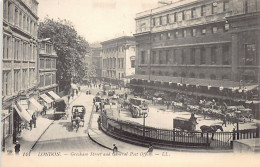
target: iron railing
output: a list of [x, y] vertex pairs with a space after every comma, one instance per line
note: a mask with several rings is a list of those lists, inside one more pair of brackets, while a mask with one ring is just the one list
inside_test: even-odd
[[232, 144], [234, 140], [256, 138], [257, 134], [255, 129], [235, 131], [231, 132], [224, 132], [208, 133], [204, 133], [196, 131], [190, 131], [192, 132], [173, 130], [156, 128], [152, 127], [145, 126], [133, 122], [118, 120], [111, 118], [104, 114], [100, 117], [102, 118], [102, 128], [109, 133], [118, 136], [116, 137], [127, 139], [131, 141], [141, 142], [148, 143], [152, 142], [158, 145], [168, 146], [175, 147], [193, 147], [215, 149], [232, 149]]

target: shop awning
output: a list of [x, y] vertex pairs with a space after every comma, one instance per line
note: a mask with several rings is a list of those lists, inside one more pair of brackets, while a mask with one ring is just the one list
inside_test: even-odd
[[41, 94], [40, 97], [47, 103], [52, 103], [54, 101], [52, 99], [45, 94]]
[[18, 104], [14, 105], [14, 106], [17, 112], [21, 119], [27, 122], [30, 122], [31, 118], [30, 114], [23, 108], [20, 106], [18, 105], [20, 104]]
[[51, 91], [47, 93], [56, 100], [60, 99], [60, 98], [55, 92]]
[[40, 111], [44, 110], [43, 109], [43, 106], [37, 101], [33, 98], [30, 98], [29, 101], [30, 102], [29, 105], [29, 110]]

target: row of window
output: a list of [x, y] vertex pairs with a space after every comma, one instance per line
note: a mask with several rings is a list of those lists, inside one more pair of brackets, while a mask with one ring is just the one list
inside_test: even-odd
[[38, 86], [43, 87], [50, 86], [56, 84], [56, 74], [54, 73], [50, 73], [46, 74], [40, 75], [40, 85]]
[[[192, 72], [188, 74], [187, 74], [184, 72], [182, 72], [178, 74], [177, 72], [173, 72], [165, 71], [166, 72], [160, 71], [151, 71], [152, 76], [153, 75], [164, 76], [181, 77], [194, 78], [205, 79], [206, 77], [204, 73], [200, 73], [196, 75], [196, 74]], [[225, 75], [225, 74], [220, 76], [222, 80], [227, 80], [231, 79], [230, 76], [231, 75]], [[207, 77], [212, 80], [216, 80], [217, 78], [218, 77], [214, 74], [212, 74]], [[143, 75], [146, 75], [146, 72], [145, 71], [141, 71], [142, 76]]]
[[53, 46], [52, 44], [42, 43], [40, 44], [41, 50], [42, 50], [46, 52], [48, 54], [52, 54]]
[[40, 61], [40, 69], [56, 69], [56, 59], [52, 58], [54, 59], [48, 58], [41, 58]]
[[116, 72], [114, 71], [105, 71], [107, 72], [103, 72], [103, 76], [106, 77], [116, 78]]
[[118, 65], [118, 68], [124, 68], [124, 58], [117, 58], [119, 59], [113, 58], [109, 58], [107, 59], [103, 59], [103, 68], [115, 68], [116, 66], [116, 61]]
[[104, 49], [101, 51], [104, 53], [111, 53], [120, 52], [124, 52], [125, 51], [125, 47], [123, 46], [119, 47], [116, 47]]
[[[11, 71], [3, 71], [2, 80], [2, 92], [3, 96], [11, 95], [13, 93], [17, 92], [21, 90], [24, 90], [30, 87], [34, 86], [34, 83], [36, 79], [36, 74], [35, 69], [24, 69], [22, 70], [14, 70], [13, 76], [12, 78], [12, 74]], [[12, 79], [13, 78], [13, 81]]]
[[213, 25], [209, 27], [205, 27], [195, 28], [190, 28], [186, 29], [176, 30], [170, 32], [155, 34], [153, 36], [153, 41], [160, 40], [175, 39], [179, 38], [194, 37], [200, 36], [208, 34], [214, 34], [219, 32], [219, 31], [223, 32], [227, 32], [229, 29], [229, 24], [224, 24], [226, 25], [220, 25], [222, 26], [217, 25]]
[[[229, 2], [230, 1], [226, 0], [221, 3], [215, 2], [209, 5], [203, 5], [199, 7], [195, 7], [189, 10], [184, 10], [179, 12], [175, 12], [171, 14], [168, 14], [164, 16], [154, 17], [153, 20], [152, 25], [155, 26], [165, 25], [171, 23], [182, 21], [204, 16], [211, 15], [218, 13], [225, 12], [229, 10]], [[220, 6], [222, 6], [222, 10], [221, 11]]]
[[37, 35], [37, 21], [30, 16], [28, 15], [23, 11], [17, 7], [16, 7], [14, 3], [7, 0], [4, 1], [3, 9], [3, 13], [4, 19], [8, 21], [10, 23], [14, 23], [14, 25], [20, 28], [29, 33], [33, 36], [36, 37]]
[[[205, 64], [209, 64], [213, 65], [217, 64], [217, 59], [221, 59], [221, 64], [224, 65], [230, 65], [231, 63], [231, 58], [229, 50], [230, 46], [223, 46], [218, 48], [214, 46], [210, 48], [210, 61], [206, 63], [206, 50], [204, 47], [198, 48], [182, 49], [162, 50], [156, 51], [152, 51], [151, 58], [151, 64], [189, 64], [193, 65], [198, 64], [202, 65]], [[146, 64], [147, 59], [146, 56], [146, 52], [142, 50], [141, 55], [141, 64]], [[222, 53], [220, 54], [218, 53], [218, 49], [222, 49]]]
[[32, 61], [36, 61], [37, 57], [37, 46], [34, 44], [22, 40], [17, 38], [13, 38], [7, 35], [3, 35], [3, 59], [6, 60], [15, 60]]

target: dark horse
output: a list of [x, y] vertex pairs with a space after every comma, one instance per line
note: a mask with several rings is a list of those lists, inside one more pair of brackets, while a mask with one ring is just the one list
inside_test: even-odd
[[201, 137], [203, 137], [203, 133], [212, 133], [212, 138], [210, 139], [215, 140], [213, 139], [214, 135], [214, 134], [219, 128], [222, 132], [223, 130], [223, 129], [221, 125], [213, 125], [209, 126], [204, 125], [200, 126], [201, 132], [202, 130]]

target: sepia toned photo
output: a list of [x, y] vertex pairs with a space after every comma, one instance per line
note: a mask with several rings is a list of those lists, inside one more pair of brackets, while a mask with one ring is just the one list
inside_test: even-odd
[[260, 92], [260, 0], [54, 0], [1, 0], [1, 19], [2, 23], [1, 34], [1, 115], [1, 167], [18, 166], [56, 166], [151, 166], [201, 166], [256, 167], [260, 166]]

